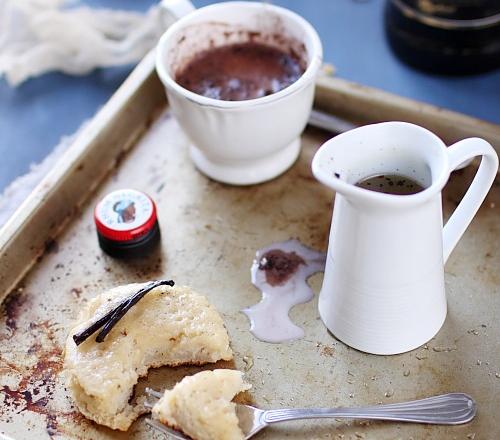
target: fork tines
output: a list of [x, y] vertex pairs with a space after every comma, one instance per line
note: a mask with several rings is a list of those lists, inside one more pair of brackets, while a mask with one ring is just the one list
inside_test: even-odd
[[145, 393], [150, 397], [152, 397], [156, 399], [160, 399], [163, 397], [163, 393], [160, 392], [148, 387], [145, 388]]

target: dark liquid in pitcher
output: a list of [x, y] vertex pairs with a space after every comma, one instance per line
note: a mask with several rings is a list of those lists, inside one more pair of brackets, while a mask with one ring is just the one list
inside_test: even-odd
[[211, 98], [232, 101], [255, 99], [275, 93], [287, 87], [299, 79], [304, 70], [302, 61], [295, 55], [287, 53], [277, 48], [253, 42], [233, 44], [206, 50], [199, 53], [180, 71], [175, 76], [176, 82], [185, 88], [195, 93]]
[[366, 189], [387, 194], [400, 195], [408, 195], [415, 194], [424, 190], [425, 188], [419, 183], [412, 179], [405, 176], [394, 174], [382, 174], [366, 178], [356, 183], [356, 186]]

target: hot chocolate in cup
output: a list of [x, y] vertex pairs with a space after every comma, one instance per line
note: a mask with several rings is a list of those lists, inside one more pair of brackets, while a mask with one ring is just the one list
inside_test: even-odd
[[[156, 67], [160, 78], [165, 86], [171, 110], [191, 142], [190, 154], [197, 168], [211, 178], [226, 183], [240, 185], [255, 184], [274, 178], [289, 168], [296, 160], [300, 151], [300, 135], [306, 125], [313, 102], [315, 79], [322, 61], [322, 49], [320, 40], [314, 28], [300, 16], [286, 9], [264, 3], [244, 2], [219, 3], [196, 10], [183, 17], [169, 28], [160, 40], [157, 51]], [[284, 88], [268, 89], [256, 96], [245, 96], [240, 100], [224, 100], [196, 93], [181, 85], [177, 80], [184, 68], [202, 53], [229, 45], [236, 45], [253, 50], [257, 47], [273, 48], [297, 61], [301, 68], [296, 80], [283, 84]]]

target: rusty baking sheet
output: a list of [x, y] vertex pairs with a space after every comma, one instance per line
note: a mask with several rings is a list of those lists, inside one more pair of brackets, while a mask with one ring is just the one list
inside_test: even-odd
[[[107, 123], [93, 121], [90, 153], [82, 143], [80, 152], [73, 152], [71, 167], [45, 183], [44, 196], [30, 202], [15, 234], [4, 229], [0, 242], [12, 252], [0, 260], [4, 275], [24, 258], [26, 272], [32, 260], [43, 250], [15, 246], [21, 232], [39, 233], [44, 253], [3, 303], [0, 321], [0, 437], [14, 439], [161, 439], [140, 418], [127, 433], [118, 433], [90, 422], [78, 413], [67, 394], [62, 366], [62, 349], [69, 327], [83, 305], [101, 290], [120, 284], [168, 276], [207, 295], [222, 314], [228, 329], [235, 354], [234, 366], [242, 370], [253, 385], [250, 398], [262, 408], [333, 406], [348, 406], [398, 401], [458, 390], [471, 394], [478, 402], [479, 414], [471, 424], [456, 427], [428, 426], [371, 422], [326, 421], [294, 422], [264, 430], [257, 439], [436, 439], [499, 439], [500, 429], [496, 418], [500, 385], [500, 256], [500, 184], [498, 180], [447, 264], [446, 277], [449, 311], [444, 328], [427, 345], [409, 353], [395, 356], [376, 356], [360, 353], [333, 339], [319, 320], [316, 299], [291, 310], [292, 319], [306, 330], [304, 339], [276, 345], [259, 342], [248, 331], [249, 323], [240, 310], [257, 302], [261, 295], [250, 283], [249, 269], [256, 249], [271, 243], [293, 237], [314, 248], [325, 250], [330, 224], [333, 193], [316, 182], [309, 169], [313, 153], [330, 135], [310, 128], [304, 133], [301, 157], [287, 173], [268, 183], [250, 187], [232, 187], [210, 181], [195, 170], [188, 156], [186, 138], [166, 108], [154, 119], [165, 102], [156, 78], [144, 63], [110, 106], [103, 109]], [[116, 261], [103, 254], [98, 247], [91, 214], [96, 200], [112, 189], [131, 186], [150, 193], [157, 202], [163, 238], [161, 249], [149, 258], [139, 262]], [[135, 391], [141, 395], [146, 384], [158, 388], [169, 387], [185, 375], [199, 371], [200, 367], [154, 369]], [[446, 217], [453, 211], [473, 174], [474, 166], [453, 174], [443, 196]], [[66, 209], [78, 207], [63, 227], [40, 224], [61, 199], [67, 202]], [[323, 80], [319, 81], [317, 101], [324, 110], [328, 105]], [[95, 152], [107, 145], [111, 150], [108, 163], [99, 163]], [[80, 188], [84, 169], [97, 179], [93, 187]], [[320, 273], [309, 280], [317, 293], [322, 277]], [[143, 114], [135, 106], [139, 99], [145, 105]], [[134, 145], [125, 156], [121, 151]], [[119, 166], [112, 166], [120, 156]]]
[[[500, 382], [499, 347], [500, 278], [498, 269], [500, 185], [498, 181], [448, 263], [446, 276], [449, 312], [445, 326], [427, 346], [406, 354], [388, 357], [367, 355], [348, 348], [329, 335], [319, 319], [315, 301], [296, 307], [292, 312], [293, 320], [306, 328], [305, 339], [277, 345], [258, 342], [248, 331], [247, 318], [238, 311], [258, 300], [259, 292], [250, 284], [249, 269], [255, 250], [274, 241], [295, 237], [314, 248], [325, 249], [331, 213], [332, 193], [317, 183], [310, 173], [310, 161], [316, 149], [325, 139], [325, 133], [309, 131], [303, 136], [304, 147], [299, 160], [290, 171], [272, 182], [245, 188], [230, 187], [210, 181], [196, 171], [188, 158], [185, 137], [167, 110], [82, 210], [79, 218], [72, 222], [16, 290], [6, 300], [0, 327], [0, 361], [3, 400], [0, 418], [1, 431], [14, 439], [75, 438], [83, 439], [152, 438], [152, 434], [142, 420], [134, 424], [129, 433], [117, 433], [87, 421], [75, 410], [65, 390], [61, 366], [61, 350], [70, 324], [86, 301], [104, 289], [118, 284], [155, 278], [167, 275], [206, 294], [222, 313], [232, 340], [236, 367], [247, 371], [248, 380], [254, 385], [251, 396], [260, 407], [347, 405], [389, 402], [457, 390], [469, 393], [478, 400], [479, 416], [470, 425], [455, 427], [442, 427], [378, 423], [361, 424], [331, 421], [291, 423], [285, 427], [269, 429], [259, 436], [263, 439], [293, 438], [379, 438], [466, 438], [471, 433], [477, 438], [498, 438], [499, 430], [496, 418]], [[97, 246], [91, 211], [97, 198], [111, 190], [128, 185], [149, 192], [157, 200], [163, 237], [161, 250], [147, 260], [137, 263], [120, 262], [105, 256]], [[145, 382], [157, 387], [169, 386], [185, 374], [196, 372], [198, 368], [162, 368], [153, 371], [136, 392], [141, 393]], [[455, 207], [472, 171], [468, 169], [452, 177], [444, 197], [446, 214]], [[310, 279], [315, 291], [320, 287], [321, 275]]]

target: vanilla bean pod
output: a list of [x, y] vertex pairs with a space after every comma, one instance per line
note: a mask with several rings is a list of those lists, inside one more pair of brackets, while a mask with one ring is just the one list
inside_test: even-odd
[[100, 318], [86, 329], [72, 336], [76, 345], [79, 345], [87, 339], [97, 331], [102, 328], [101, 332], [97, 335], [96, 340], [98, 343], [103, 342], [106, 336], [119, 321], [127, 312], [129, 310], [149, 292], [160, 285], [165, 285], [174, 286], [174, 281], [170, 280], [157, 280], [149, 283], [138, 291], [133, 294], [129, 297], [123, 300], [120, 304]]

